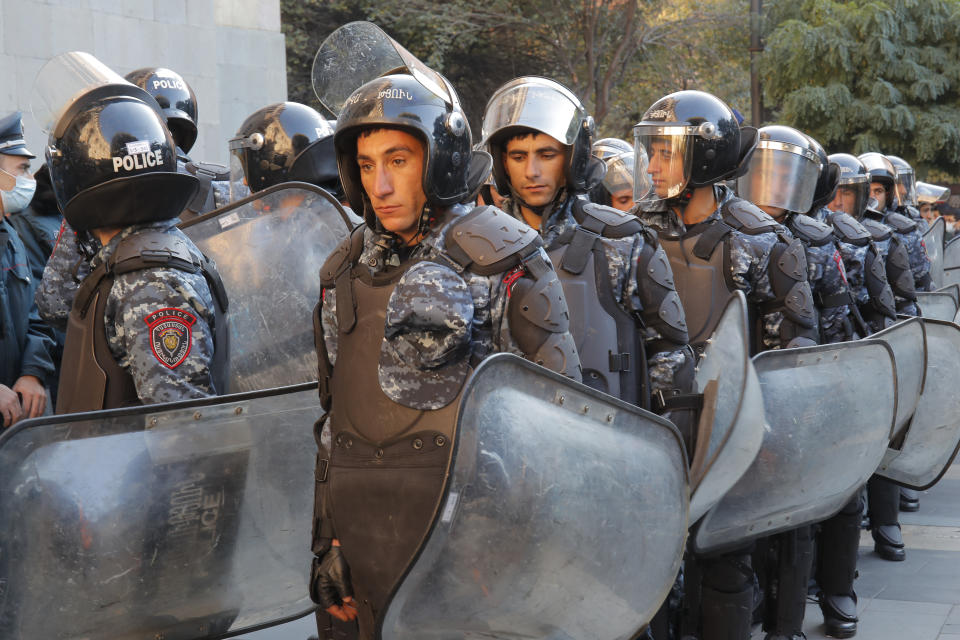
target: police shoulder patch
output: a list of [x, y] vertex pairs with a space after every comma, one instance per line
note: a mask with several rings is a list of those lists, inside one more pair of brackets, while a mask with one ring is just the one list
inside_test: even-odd
[[171, 369], [175, 368], [184, 362], [191, 349], [192, 339], [192, 327], [196, 321], [196, 316], [189, 312], [175, 308], [163, 308], [149, 314], [143, 319], [150, 329], [151, 347], [154, 355], [160, 363]]

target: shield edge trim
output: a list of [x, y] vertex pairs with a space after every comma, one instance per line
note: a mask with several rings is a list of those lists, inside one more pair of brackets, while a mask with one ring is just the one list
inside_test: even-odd
[[[909, 422], [919, 405], [919, 399], [922, 395], [925, 388], [927, 377], [928, 349], [927, 344], [927, 333], [923, 318], [915, 316], [903, 316], [897, 323], [892, 326], [872, 334], [865, 339], [883, 340], [883, 338], [876, 338], [877, 333], [881, 333], [888, 330], [901, 323], [917, 322], [921, 328], [923, 343], [923, 371], [916, 403], [904, 429], [902, 432], [896, 432], [896, 412], [899, 412], [899, 396], [895, 408], [894, 422], [890, 434], [891, 440], [897, 437], [908, 428]], [[894, 374], [898, 373], [895, 354], [894, 355]], [[898, 396], [899, 394], [899, 385], [895, 385]]]
[[279, 191], [283, 191], [295, 188], [300, 190], [309, 191], [326, 199], [337, 210], [349, 230], [355, 226], [338, 200], [327, 191], [313, 184], [299, 181], [289, 181], [274, 185], [263, 190], [254, 193], [242, 199], [230, 203], [220, 208], [208, 212], [184, 222], [179, 223], [177, 227], [183, 230], [244, 206], [253, 201], [260, 200], [267, 196]]
[[[375, 622], [375, 638], [383, 638], [383, 623], [399, 589], [417, 563], [428, 543], [437, 530], [437, 523], [444, 506], [448, 502], [452, 475], [451, 470], [460, 447], [461, 419], [462, 399], [468, 397], [481, 370], [499, 366], [501, 362], [511, 363], [557, 381], [567, 384], [574, 381], [558, 373], [535, 364], [517, 355], [501, 352], [489, 356], [479, 363], [466, 382], [461, 392], [461, 404], [458, 408], [451, 451], [440, 497], [425, 536], [421, 540], [409, 564], [393, 586], [384, 605]], [[658, 415], [577, 382], [578, 386], [577, 392], [598, 399], [632, 413], [641, 412], [649, 414], [649, 418], [667, 428], [674, 439], [682, 455], [683, 461], [683, 474], [685, 478], [689, 496], [689, 464], [685, 445], [678, 429], [673, 423]]]
[[[744, 355], [745, 362], [744, 367], [745, 373], [740, 388], [740, 395], [741, 401], [734, 417], [733, 424], [736, 424], [743, 410], [743, 397], [750, 382], [748, 369], [752, 364], [750, 356], [750, 348], [748, 335], [750, 327], [745, 294], [738, 289], [729, 297], [720, 315], [721, 319], [727, 312], [730, 306], [739, 303], [743, 323], [745, 348]], [[700, 477], [701, 482], [705, 478], [719, 457], [720, 453], [731, 437], [732, 433], [732, 428], [720, 444], [711, 459], [703, 462]], [[696, 451], [693, 451], [694, 457], [687, 461], [691, 471], [696, 458]], [[696, 489], [700, 483], [695, 487], [691, 484], [691, 500]]]
[[[788, 531], [804, 525], [822, 521], [830, 518], [837, 514], [843, 507], [845, 502], [841, 501], [836, 510], [825, 517], [798, 525], [793, 522], [758, 533], [736, 541], [711, 547], [702, 547], [697, 544], [697, 535], [691, 534], [688, 539], [690, 547], [694, 553], [701, 555], [710, 555], [721, 554], [739, 549], [763, 537], [767, 537]], [[870, 343], [882, 345], [889, 355], [893, 368], [893, 409], [890, 429], [894, 427], [896, 420], [896, 411], [898, 399], [898, 389], [896, 373], [896, 361], [892, 348], [883, 340], [868, 338], [864, 338], [854, 342], [858, 344]], [[836, 347], [837, 342], [825, 345], [819, 345], [793, 348], [789, 351], [802, 351], [806, 353], [814, 353]], [[766, 353], [775, 353], [782, 350], [769, 350], [755, 355], [750, 361], [754, 362]], [[709, 511], [701, 518], [701, 522], [710, 515]], [[848, 501], [850, 496], [846, 496]]]

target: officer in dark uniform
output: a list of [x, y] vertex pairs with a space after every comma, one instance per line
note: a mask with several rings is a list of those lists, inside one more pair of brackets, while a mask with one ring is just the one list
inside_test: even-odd
[[604, 138], [594, 143], [592, 149], [594, 155], [603, 161], [606, 166], [606, 173], [601, 184], [591, 190], [589, 194], [591, 202], [611, 207], [628, 213], [634, 206], [633, 194], [635, 190], [635, 173], [639, 173], [641, 180], [646, 181], [649, 188], [649, 176], [646, 172], [646, 155], [641, 156], [641, 165], [637, 166], [632, 145], [618, 138]]
[[916, 222], [921, 235], [929, 229], [929, 224], [920, 214], [916, 176], [912, 166], [900, 157], [886, 153], [887, 158], [896, 170], [896, 182], [895, 187], [896, 203], [894, 210]]
[[340, 113], [334, 140], [341, 180], [350, 206], [365, 218], [321, 269], [323, 291], [315, 315], [322, 406], [327, 409], [332, 451], [321, 445], [318, 457], [313, 566], [310, 593], [322, 608], [341, 620], [359, 619], [360, 638], [372, 638], [390, 594], [431, 523], [451, 451], [450, 440], [459, 396], [472, 367], [490, 353], [513, 352], [579, 380], [580, 369], [561, 286], [536, 232], [494, 207], [465, 208], [457, 205], [480, 187], [467, 181], [473, 162], [490, 162], [484, 153], [471, 151], [471, 132], [454, 90], [444, 78], [431, 72], [431, 90], [401, 68], [361, 86], [347, 99]]
[[[847, 154], [832, 154], [828, 161], [839, 169], [837, 190], [828, 207], [826, 218], [833, 227], [843, 256], [848, 279], [869, 333], [884, 329], [897, 321], [894, 294], [887, 280], [883, 254], [876, 244], [870, 231], [861, 222], [869, 200], [870, 176], [863, 164], [854, 156]], [[839, 638], [853, 637], [857, 630], [857, 598], [854, 588], [860, 533], [860, 518], [864, 506], [862, 492], [858, 492], [838, 514], [820, 524], [817, 542], [815, 577], [819, 587], [818, 598], [828, 636]]]
[[0, 192], [2, 211], [0, 215], [0, 426], [7, 427], [20, 419], [39, 416], [46, 409], [46, 395], [44, 387], [52, 381], [54, 372], [52, 353], [54, 346], [52, 333], [39, 317], [33, 298], [36, 282], [31, 273], [27, 250], [15, 227], [8, 220], [8, 216], [16, 214], [26, 207], [32, 198], [36, 184], [29, 172], [30, 160], [35, 157], [25, 146], [20, 112], [16, 112], [0, 120], [0, 170], [4, 175], [4, 185]]
[[62, 108], [52, 105], [47, 163], [58, 203], [70, 227], [96, 236], [100, 245], [90, 264], [90, 274], [80, 283], [70, 312], [57, 406], [58, 414], [209, 396], [224, 388], [226, 369], [226, 299], [215, 269], [176, 227], [178, 214], [197, 190], [197, 178], [176, 172], [176, 149], [156, 101], [146, 92], [116, 75], [89, 54], [69, 53], [54, 59], [40, 73], [38, 84], [57, 77], [56, 68], [87, 70], [81, 77], [98, 77], [94, 86]]
[[[691, 344], [700, 349], [709, 337], [732, 290], [743, 290], [756, 323], [751, 327], [751, 349], [756, 352], [772, 348], [815, 345], [818, 338], [817, 316], [809, 283], [804, 249], [800, 241], [790, 238], [780, 225], [754, 205], [735, 196], [722, 182], [741, 176], [757, 142], [757, 131], [751, 128], [741, 128], [733, 111], [717, 97], [700, 91], [681, 91], [660, 99], [649, 108], [634, 129], [637, 150], [646, 150], [653, 187], [636, 211], [640, 220], [658, 230], [661, 245], [668, 254], [686, 315]], [[688, 558], [685, 568], [686, 614], [680, 631], [706, 640], [750, 637], [756, 578], [752, 569], [750, 548], [715, 556]]]
[[584, 371], [584, 383], [629, 402], [650, 408], [652, 395], [658, 399], [657, 410], [664, 411], [663, 400], [692, 385], [693, 354], [686, 345], [688, 339], [682, 305], [674, 287], [670, 265], [653, 232], [634, 217], [613, 208], [592, 203], [579, 196], [600, 184], [605, 172], [601, 160], [590, 153], [593, 121], [573, 92], [551, 79], [523, 76], [509, 82], [494, 92], [485, 109], [483, 137], [493, 158], [493, 173], [499, 193], [507, 194], [502, 206], [510, 215], [538, 230], [562, 283], [572, 319], [573, 334]]
[[192, 161], [188, 154], [198, 138], [198, 102], [193, 90], [179, 73], [164, 67], [148, 67], [132, 71], [125, 76], [126, 80], [138, 86], [154, 97], [161, 109], [176, 146], [177, 160], [177, 171], [197, 177], [199, 181], [199, 188], [181, 214], [181, 219], [186, 220], [224, 206], [230, 202], [229, 181], [229, 170], [224, 166], [214, 163]]

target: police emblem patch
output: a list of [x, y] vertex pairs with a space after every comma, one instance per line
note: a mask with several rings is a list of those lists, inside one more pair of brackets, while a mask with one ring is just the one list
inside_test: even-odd
[[191, 313], [175, 308], [164, 308], [150, 314], [143, 319], [150, 329], [151, 347], [154, 355], [163, 365], [171, 369], [180, 365], [186, 358], [190, 352], [192, 341], [192, 327], [197, 318]]

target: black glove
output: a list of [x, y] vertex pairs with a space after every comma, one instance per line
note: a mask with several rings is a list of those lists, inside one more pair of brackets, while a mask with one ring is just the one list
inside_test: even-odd
[[345, 599], [354, 597], [349, 568], [339, 546], [331, 546], [322, 557], [314, 557], [312, 568], [310, 590], [311, 599], [325, 609], [342, 606]]

